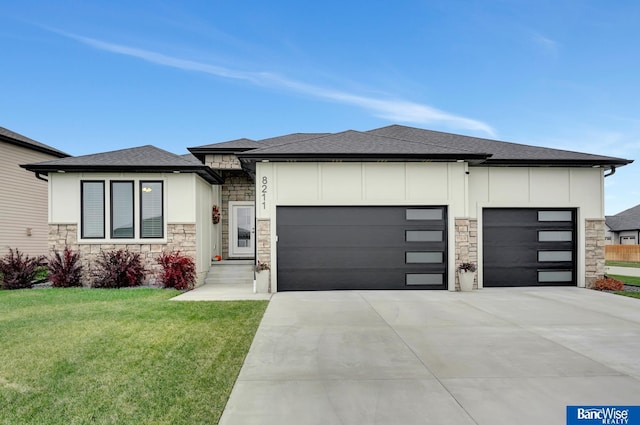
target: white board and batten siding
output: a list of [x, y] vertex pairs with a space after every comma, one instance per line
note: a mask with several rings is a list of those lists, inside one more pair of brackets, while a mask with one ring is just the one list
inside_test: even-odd
[[4, 142], [0, 142], [0, 256], [5, 255], [10, 248], [19, 250], [30, 256], [43, 255], [48, 255], [48, 239], [47, 206], [48, 186], [47, 182], [36, 178], [34, 173], [23, 169], [18, 165], [58, 159], [54, 156]]

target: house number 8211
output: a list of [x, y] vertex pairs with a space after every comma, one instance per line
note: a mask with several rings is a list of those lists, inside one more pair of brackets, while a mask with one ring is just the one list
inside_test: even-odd
[[268, 187], [268, 178], [265, 176], [263, 176], [261, 182], [261, 202], [263, 209], [266, 209], [266, 199]]

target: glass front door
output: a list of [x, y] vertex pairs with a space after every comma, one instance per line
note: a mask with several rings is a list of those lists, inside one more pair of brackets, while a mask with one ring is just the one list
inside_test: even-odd
[[231, 257], [254, 257], [255, 227], [254, 202], [229, 202], [229, 212], [230, 218], [229, 227], [229, 253]]

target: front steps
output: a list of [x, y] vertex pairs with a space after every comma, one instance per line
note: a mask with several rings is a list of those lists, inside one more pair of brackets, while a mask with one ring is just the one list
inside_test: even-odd
[[254, 276], [254, 271], [255, 261], [251, 259], [249, 260], [225, 260], [213, 262], [205, 279], [205, 284], [253, 284]]

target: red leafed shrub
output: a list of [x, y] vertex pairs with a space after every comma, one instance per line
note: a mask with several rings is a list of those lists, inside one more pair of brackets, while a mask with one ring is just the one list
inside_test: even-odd
[[624, 283], [616, 279], [605, 277], [595, 281], [593, 285], [593, 289], [599, 290], [622, 291], [624, 290]]
[[9, 253], [0, 259], [0, 277], [1, 275], [0, 286], [1, 289], [16, 289], [31, 288], [45, 260], [45, 256], [30, 257], [24, 254], [17, 249], [15, 251], [10, 248]]
[[82, 266], [79, 261], [80, 257], [78, 253], [74, 253], [70, 248], [66, 246], [62, 254], [55, 250], [49, 261], [48, 267], [49, 273], [49, 280], [53, 287], [71, 287], [82, 286], [81, 281]]
[[96, 261], [96, 267], [93, 273], [93, 277], [94, 281], [92, 286], [95, 288], [116, 288], [140, 286], [143, 282], [145, 275], [145, 270], [139, 253], [133, 253], [125, 249], [113, 251], [102, 251], [99, 255]]
[[196, 278], [196, 270], [194, 261], [191, 257], [184, 255], [179, 251], [170, 253], [163, 252], [157, 261], [163, 267], [158, 277], [161, 284], [164, 288], [174, 288], [180, 290], [184, 290], [193, 289]]

